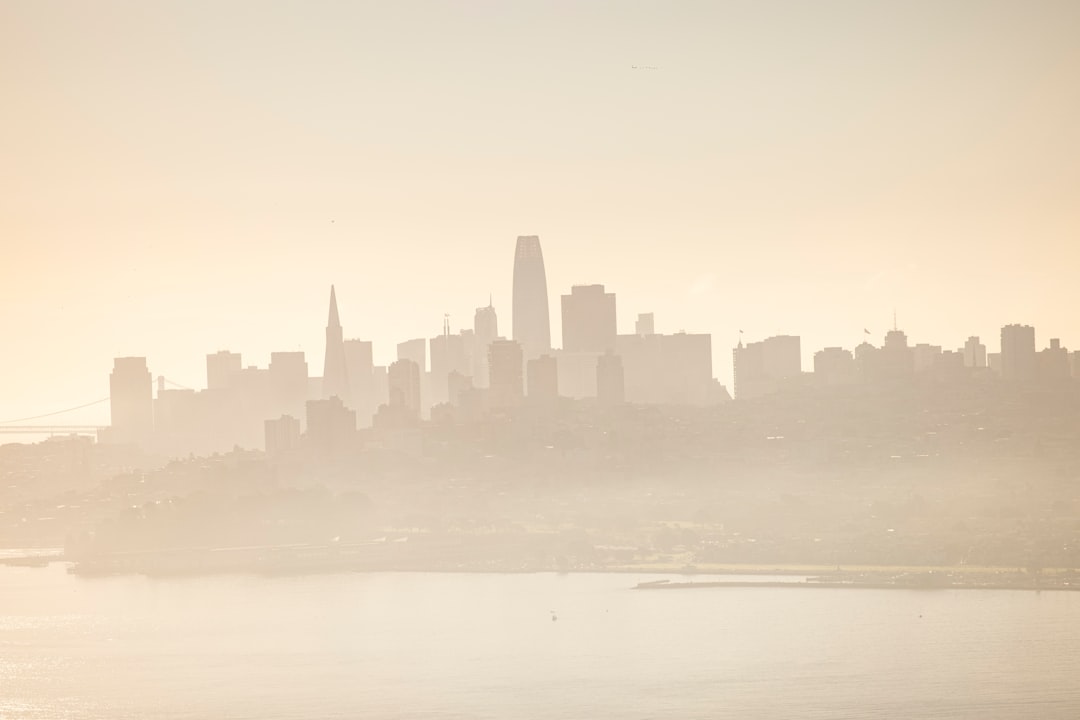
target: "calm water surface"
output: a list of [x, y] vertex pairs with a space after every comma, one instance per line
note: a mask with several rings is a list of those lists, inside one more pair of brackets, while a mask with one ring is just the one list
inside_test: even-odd
[[0, 719], [19, 718], [764, 718], [1080, 718], [1080, 593], [762, 589], [705, 589], [686, 591], [629, 591], [631, 585], [657, 576], [599, 575], [347, 574], [289, 578], [231, 576], [156, 580], [138, 577], [78, 579], [57, 563], [47, 568], [0, 568]]

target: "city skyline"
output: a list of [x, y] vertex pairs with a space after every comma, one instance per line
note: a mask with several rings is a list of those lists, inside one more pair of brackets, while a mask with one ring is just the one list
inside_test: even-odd
[[[886, 7], [841, 3], [812, 10], [790, 2], [781, 11], [707, 3], [655, 6], [517, 4], [476, 17], [467, 10], [403, 4], [335, 6], [313, 15], [276, 3], [208, 8], [162, 2], [138, 10], [109, 1], [85, 7], [12, 2], [0, 7], [0, 30], [9, 62], [0, 63], [0, 78], [10, 90], [0, 174], [0, 233], [6, 250], [0, 314], [0, 396], [5, 417], [22, 417], [93, 399], [115, 356], [154, 357], [156, 374], [193, 384], [203, 371], [191, 348], [238, 348], [260, 365], [275, 351], [303, 349], [316, 368], [324, 331], [309, 320], [325, 312], [325, 286], [349, 287], [341, 307], [351, 336], [373, 339], [379, 364], [390, 362], [395, 339], [436, 335], [447, 312], [454, 328], [463, 328], [490, 293], [512, 333], [508, 238], [531, 233], [544, 238], [549, 298], [583, 283], [601, 283], [620, 297], [619, 333], [631, 332], [636, 314], [655, 311], [661, 331], [710, 332], [718, 349], [734, 345], [739, 329], [757, 338], [798, 332], [805, 348], [856, 344], [864, 327], [880, 335], [896, 311], [911, 336], [946, 346], [970, 335], [993, 338], [1002, 323], [1023, 322], [1066, 340], [1079, 337], [1070, 272], [1080, 217], [1080, 140], [1070, 124], [1080, 100], [1070, 69], [1080, 64], [1080, 8], [1073, 3], [915, 3]], [[714, 374], [731, 377], [729, 354], [716, 352]], [[551, 336], [561, 338], [561, 314], [551, 310]], [[170, 43], [149, 42], [168, 28]]]
[[[328, 316], [321, 356], [297, 345], [294, 351], [270, 350], [266, 362], [252, 361], [250, 355], [242, 348], [228, 347], [196, 354], [197, 358], [205, 358], [205, 364], [200, 362], [201, 379], [195, 380], [185, 377], [186, 383], [178, 383], [172, 378], [148, 368], [156, 387], [164, 387], [161, 383], [183, 388], [214, 388], [212, 360], [225, 355], [244, 367], [268, 367], [273, 370], [275, 358], [293, 356], [300, 362], [316, 367], [323, 366], [323, 375], [309, 373], [305, 376], [322, 382], [329, 368], [334, 370], [330, 385], [320, 384], [319, 396], [326, 398], [336, 396], [351, 397], [348, 375], [345, 371], [347, 345], [358, 343], [365, 345], [369, 363], [384, 371], [402, 357], [413, 357], [420, 366], [420, 374], [431, 374], [432, 362], [427, 338], [381, 342], [353, 336], [341, 323], [335, 284], [331, 284]], [[773, 336], [756, 335], [746, 336], [751, 345], [766, 345], [775, 340], [794, 339], [794, 357], [798, 359], [798, 373], [811, 374], [815, 372], [818, 354], [841, 349], [850, 352], [857, 352], [859, 344], [879, 347], [873, 343], [876, 337], [882, 338], [881, 347], [888, 347], [891, 338], [903, 338], [903, 342], [912, 342], [908, 349], [914, 349], [916, 344], [962, 355], [967, 351], [964, 344], [958, 341], [947, 341], [935, 346], [919, 336], [910, 337], [897, 326], [895, 310], [892, 319], [894, 325], [883, 333], [877, 334], [864, 327], [859, 333], [860, 343], [826, 345], [815, 347], [800, 343], [802, 335], [790, 333]], [[717, 358], [733, 357], [722, 343], [716, 347], [722, 351], [712, 353], [713, 378], [727, 389], [732, 397], [738, 397], [736, 360], [717, 363]], [[632, 328], [630, 318], [620, 317], [615, 313], [615, 293], [607, 293], [611, 307], [609, 322], [617, 322], [619, 339], [641, 334], [643, 318], [647, 322], [648, 334], [653, 334], [653, 313], [638, 314]], [[1061, 336], [1050, 332], [1045, 337], [1038, 335], [1037, 327], [1027, 324], [1008, 323], [998, 326], [1001, 336], [1014, 328], [1025, 330], [1027, 340], [1037, 352], [1047, 348], [1056, 349]], [[563, 312], [549, 313], [559, 319], [560, 330], [564, 323], [568, 299], [582, 293], [605, 293], [604, 285], [574, 285], [564, 294], [559, 291], [548, 294], [562, 299]], [[108, 418], [101, 414], [106, 405], [96, 403], [87, 408], [77, 408], [60, 419], [83, 418], [90, 424], [109, 425]], [[497, 324], [497, 308], [490, 296], [487, 305], [475, 308], [474, 323], [478, 317], [484, 317], [483, 324]], [[538, 236], [519, 236], [515, 250], [514, 277], [518, 275], [518, 259], [523, 240], [535, 243], [537, 249], [540, 243]], [[1000, 333], [990, 335], [989, 343], [981, 346], [984, 359], [996, 349], [1000, 352], [1001, 346], [996, 344]], [[474, 375], [469, 378], [478, 388], [486, 386], [481, 376], [476, 374], [478, 366], [473, 365], [468, 368]], [[451, 331], [449, 315], [443, 315], [443, 333], [434, 337], [431, 342], [442, 339], [442, 335]], [[153, 357], [135, 354], [109, 360], [147, 360], [152, 365]], [[473, 332], [473, 326], [465, 325], [453, 328], [452, 335], [459, 338], [459, 333]], [[733, 344], [730, 349], [734, 351], [742, 348], [745, 333], [741, 329], [736, 336], [737, 345]], [[549, 343], [548, 351], [559, 352], [566, 350], [563, 343]], [[985, 336], [971, 335], [964, 339], [968, 342], [989, 339]], [[680, 335], [684, 330], [672, 331], [663, 326], [671, 324], [663, 322], [658, 332], [674, 332]], [[577, 350], [602, 351], [602, 347], [572, 348], [572, 352]], [[717, 372], [717, 366], [730, 368], [726, 377]], [[49, 414], [66, 409], [57, 407], [45, 410], [40, 414]], [[998, 368], [1009, 378], [1016, 375], [1013, 370]], [[542, 281], [544, 268], [541, 256], [539, 270]], [[505, 339], [506, 333], [497, 333], [496, 337]], [[602, 324], [592, 328], [604, 332]], [[1063, 348], [1068, 349], [1069, 343], [1066, 337]], [[1028, 374], [1036, 372], [1033, 366]], [[531, 358], [524, 354], [525, 361]]]
[[0, 717], [131, 718], [504, 717], [911, 717], [1080, 718], [1080, 377], [1076, 274], [1080, 256], [1080, 0], [392, 0], [0, 0], [0, 649]]

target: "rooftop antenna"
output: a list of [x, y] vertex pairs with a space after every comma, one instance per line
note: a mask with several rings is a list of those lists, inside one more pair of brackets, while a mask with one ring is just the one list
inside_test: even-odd
[[893, 326], [894, 331], [898, 329], [897, 326], [896, 311], [894, 307], [893, 317], [894, 323], [894, 328]]
[[444, 327], [443, 329], [445, 338], [450, 336], [449, 314], [448, 313], [444, 313]]

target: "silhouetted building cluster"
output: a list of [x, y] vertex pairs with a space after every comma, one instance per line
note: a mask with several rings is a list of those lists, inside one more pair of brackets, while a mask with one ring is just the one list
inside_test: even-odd
[[552, 349], [546, 273], [539, 237], [518, 237], [513, 268], [513, 337], [501, 337], [494, 303], [476, 309], [472, 328], [452, 333], [448, 316], [439, 335], [398, 342], [395, 361], [387, 367], [376, 365], [371, 341], [345, 338], [335, 288], [331, 286], [321, 377], [312, 377], [304, 352], [272, 352], [269, 367], [244, 366], [240, 354], [223, 350], [206, 356], [206, 390], [171, 387], [160, 377], [155, 398], [146, 358], [117, 358], [110, 380], [113, 425], [100, 434], [103, 441], [151, 448], [170, 455], [207, 454], [240, 448], [264, 448], [273, 455], [293, 452], [305, 447], [315, 452], [332, 452], [349, 444], [360, 428], [411, 429], [437, 414], [440, 419], [475, 419], [509, 413], [524, 405], [554, 411], [562, 400], [594, 401], [603, 404], [705, 405], [728, 398], [712, 376], [711, 337], [704, 334], [656, 334], [652, 313], [639, 315], [632, 335], [617, 335], [616, 296], [599, 284], [574, 286], [562, 299], [563, 348]]
[[969, 337], [961, 348], [951, 350], [927, 343], [910, 344], [907, 335], [896, 327], [888, 331], [880, 347], [865, 340], [852, 350], [839, 347], [828, 347], [814, 353], [812, 372], [802, 373], [799, 337], [781, 336], [743, 345], [741, 340], [733, 352], [735, 398], [746, 399], [768, 395], [812, 384], [821, 387], [861, 385], [895, 386], [908, 380], [929, 379], [952, 383], [996, 379], [1019, 386], [1037, 387], [1080, 378], [1080, 353], [1067, 351], [1057, 338], [1051, 339], [1047, 348], [1037, 352], [1034, 327], [1012, 324], [1001, 328], [1000, 353], [990, 353], [977, 335]]
[[[117, 358], [110, 379], [112, 425], [100, 434], [103, 441], [151, 448], [170, 455], [206, 454], [244, 447], [280, 454], [306, 449], [327, 454], [349, 447], [361, 429], [396, 431], [419, 427], [425, 421], [464, 422], [512, 414], [527, 405], [531, 412], [557, 412], [562, 402], [579, 401], [603, 406], [640, 405], [703, 406], [731, 399], [713, 376], [710, 334], [657, 334], [653, 313], [638, 314], [632, 334], [618, 334], [616, 296], [600, 284], [576, 285], [561, 297], [562, 348], [551, 348], [546, 270], [538, 236], [521, 236], [514, 252], [513, 339], [500, 336], [494, 303], [476, 309], [471, 327], [454, 333], [445, 315], [440, 335], [398, 342], [394, 363], [377, 367], [371, 341], [345, 338], [334, 286], [330, 291], [322, 376], [312, 377], [304, 352], [273, 352], [268, 367], [243, 366], [240, 354], [222, 350], [206, 356], [206, 390], [171, 387], [159, 377], [156, 398], [146, 358]], [[1003, 382], [1032, 385], [1065, 381], [1080, 375], [1080, 353], [1070, 353], [1054, 338], [1044, 350], [1036, 350], [1034, 327], [1013, 324], [1002, 327], [999, 353], [989, 353], [978, 337], [970, 337], [955, 351], [924, 343], [910, 344], [905, 333], [895, 327], [887, 332], [881, 347], [865, 341], [852, 350], [832, 346], [814, 353], [812, 372], [803, 373], [801, 338], [785, 334], [739, 345], [733, 351], [735, 399], [747, 400], [809, 385], [829, 387], [895, 383], [921, 376], [956, 382], [969, 378], [1000, 378]]]

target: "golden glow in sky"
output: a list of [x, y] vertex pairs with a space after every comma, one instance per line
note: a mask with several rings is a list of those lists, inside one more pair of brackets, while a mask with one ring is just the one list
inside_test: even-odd
[[1033, 323], [1040, 348], [1053, 336], [1080, 350], [1074, 274], [1080, 257], [1080, 2], [468, 2], [74, 2], [8, 0], [0, 5], [0, 334], [0, 415], [14, 417], [104, 397], [113, 356], [146, 355], [153, 373], [202, 388], [206, 353], [227, 348], [264, 367], [272, 350], [305, 349], [311, 368], [320, 368], [328, 288], [335, 282], [346, 336], [375, 340], [376, 362], [389, 361], [399, 340], [439, 334], [445, 312], [458, 330], [492, 292], [503, 335], [510, 332], [511, 269], [516, 235], [539, 234], [544, 245], [555, 343], [559, 339], [558, 297], [576, 283], [603, 283], [618, 296], [620, 331], [629, 331], [638, 312], [656, 311], [658, 331], [711, 331], [716, 376], [730, 385], [730, 350], [742, 328], [751, 340], [779, 333], [801, 334], [805, 361], [823, 345], [855, 346], [867, 327], [879, 343], [895, 309], [911, 339], [956, 348], [975, 333], [995, 352], [1001, 324]]

